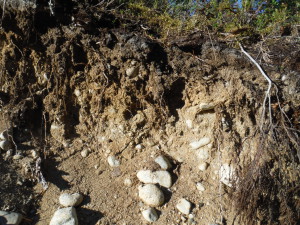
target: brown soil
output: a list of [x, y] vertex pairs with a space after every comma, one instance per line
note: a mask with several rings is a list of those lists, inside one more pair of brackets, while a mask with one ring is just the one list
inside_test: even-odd
[[[158, 169], [153, 157], [164, 154], [172, 161], [173, 187], [164, 190], [167, 200], [163, 206], [158, 208], [160, 216], [156, 224], [208, 224], [296, 224], [299, 218], [299, 138], [300, 80], [299, 37], [282, 37], [253, 43], [246, 48], [262, 67], [278, 87], [278, 98], [272, 89], [272, 109], [273, 127], [269, 129], [268, 114], [263, 125], [261, 119], [262, 107], [267, 83], [257, 68], [230, 42], [214, 37], [212, 41], [204, 34], [192, 36], [199, 42], [188, 42], [185, 37], [179, 37], [170, 44], [152, 38], [136, 24], [131, 21], [126, 21], [104, 11], [77, 6], [72, 11], [65, 5], [56, 5], [56, 17], [50, 16], [45, 5], [41, 5], [34, 10], [23, 11], [7, 8], [0, 33], [1, 55], [0, 100], [0, 131], [13, 127], [14, 154], [21, 154], [22, 158], [14, 159], [2, 150], [0, 157], [0, 174], [2, 182], [0, 189], [0, 210], [10, 210], [22, 213], [27, 217], [23, 224], [48, 224], [55, 210], [59, 207], [58, 198], [62, 192], [80, 192], [84, 194], [84, 201], [77, 209], [79, 224], [146, 224], [140, 212], [146, 207], [138, 197], [138, 186], [137, 171], [145, 168]], [[213, 142], [207, 159], [201, 160], [189, 144], [203, 137], [209, 137]], [[219, 171], [224, 163], [234, 168], [233, 186], [229, 187], [220, 182]], [[186, 198], [194, 204], [192, 211], [193, 221], [187, 216], [181, 215], [175, 207], [179, 198]], [[107, 164], [108, 155], [116, 155], [122, 164], [114, 169]], [[197, 167], [203, 160], [209, 164], [208, 169], [203, 172]], [[32, 149], [39, 153], [41, 161], [41, 170], [37, 165], [38, 159], [32, 156]], [[196, 182], [201, 182], [206, 190], [201, 193], [196, 187]], [[48, 185], [46, 191], [39, 180], [44, 177]], [[128, 68], [136, 68], [137, 74], [128, 75]], [[89, 150], [88, 157], [81, 157], [81, 150]], [[131, 179], [132, 185], [124, 185], [124, 179]], [[200, 108], [203, 104], [210, 105], [209, 109]], [[142, 149], [135, 148], [140, 144]]]

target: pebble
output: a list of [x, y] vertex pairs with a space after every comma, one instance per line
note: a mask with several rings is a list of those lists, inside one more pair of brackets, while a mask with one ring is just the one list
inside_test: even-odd
[[81, 155], [83, 158], [87, 157], [89, 153], [88, 149], [83, 149], [85, 150], [81, 151]]
[[211, 142], [210, 138], [206, 137], [204, 137], [197, 141], [191, 142], [190, 145], [192, 149], [197, 149], [206, 145], [210, 143]]
[[199, 106], [201, 111], [204, 111], [214, 109], [214, 105], [210, 103], [200, 103], [200, 105]]
[[142, 210], [142, 214], [145, 220], [149, 222], [154, 222], [158, 220], [158, 215], [155, 209], [154, 208], [151, 208], [147, 209], [143, 211]]
[[205, 162], [200, 164], [199, 164], [198, 168], [200, 169], [198, 170], [205, 171], [207, 169], [208, 165], [209, 164]]
[[219, 172], [219, 177], [221, 182], [230, 187], [232, 187], [232, 185], [231, 181], [233, 177], [233, 170], [234, 170], [232, 166], [227, 165], [229, 164], [224, 164], [222, 165], [221, 166]]
[[201, 192], [205, 191], [205, 188], [202, 183], [199, 182], [197, 183], [196, 184], [197, 189]]
[[78, 206], [83, 200], [83, 196], [79, 193], [70, 194], [66, 193], [62, 193], [64, 194], [61, 194], [59, 198], [59, 202], [62, 206], [67, 207]]
[[170, 162], [165, 156], [161, 155], [162, 156], [158, 156], [154, 161], [158, 164], [159, 164], [159, 166], [163, 169], [167, 170], [171, 168], [172, 166]]
[[190, 213], [191, 207], [192, 206], [190, 202], [183, 198], [181, 199], [180, 199], [176, 205], [176, 208], [182, 213], [188, 215]]
[[165, 198], [163, 193], [156, 185], [152, 184], [145, 184], [147, 185], [143, 185], [139, 186], [139, 196], [143, 202], [152, 207], [161, 206], [164, 202]]
[[132, 182], [131, 179], [127, 178], [124, 180], [124, 185], [128, 186], [128, 187], [132, 186]]
[[19, 160], [19, 159], [23, 158], [23, 156], [19, 154], [17, 154], [13, 156], [14, 161], [15, 160]]
[[70, 207], [66, 208], [62, 208], [57, 210], [54, 214], [51, 220], [49, 225], [78, 225], [78, 221], [76, 211], [74, 207]]
[[0, 148], [6, 151], [10, 149], [11, 147], [11, 143], [7, 140], [2, 140], [4, 141], [0, 141]]
[[169, 188], [172, 186], [172, 179], [170, 173], [167, 171], [154, 171], [154, 172], [150, 170], [140, 170], [137, 174], [138, 179], [142, 182], [144, 183], [151, 184], [158, 184], [164, 187]]
[[191, 129], [193, 127], [193, 123], [192, 120], [189, 119], [185, 121], [187, 126], [187, 127]]
[[38, 155], [37, 151], [33, 150], [31, 150], [31, 154], [34, 159], [38, 158], [39, 155]]
[[8, 130], [4, 130], [4, 131], [0, 133], [0, 139], [5, 140], [7, 140], [9, 137], [9, 131]]
[[16, 225], [20, 224], [21, 220], [22, 222], [23, 216], [21, 214], [13, 212], [1, 211], [0, 212], [0, 224], [3, 225], [1, 224], [6, 225], [4, 224], [12, 225]]
[[209, 152], [207, 148], [202, 149], [197, 150], [197, 153], [196, 151], [197, 157], [201, 160], [207, 160], [209, 157]]
[[130, 77], [136, 77], [138, 75], [139, 71], [139, 67], [137, 66], [135, 67], [131, 67], [127, 69], [126, 70], [126, 75]]
[[120, 166], [120, 161], [114, 156], [110, 156], [107, 158], [108, 164], [112, 167], [116, 167]]

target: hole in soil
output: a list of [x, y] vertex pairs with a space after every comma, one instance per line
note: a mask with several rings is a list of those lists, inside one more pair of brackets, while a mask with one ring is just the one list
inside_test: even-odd
[[169, 109], [170, 113], [177, 119], [178, 119], [178, 114], [177, 109], [179, 109], [183, 107], [184, 105], [183, 97], [183, 93], [182, 93], [185, 88], [185, 79], [183, 78], [179, 78], [172, 84], [170, 90], [166, 91], [165, 95], [164, 97]]

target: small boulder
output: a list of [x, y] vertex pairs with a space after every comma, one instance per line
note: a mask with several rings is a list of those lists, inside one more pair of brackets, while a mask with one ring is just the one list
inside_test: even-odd
[[143, 202], [152, 207], [161, 206], [164, 202], [165, 198], [163, 193], [156, 185], [152, 184], [147, 184], [139, 187], [139, 196]]
[[62, 208], [57, 210], [54, 214], [51, 220], [49, 225], [78, 225], [78, 221], [76, 211], [74, 207], [70, 207], [66, 208]]
[[59, 202], [62, 206], [67, 207], [78, 206], [83, 200], [83, 196], [79, 193], [70, 194], [66, 193], [62, 193], [64, 194], [61, 194], [59, 198]]
[[153, 184], [158, 184], [164, 187], [169, 188], [172, 186], [172, 181], [171, 174], [167, 171], [154, 171], [154, 172], [150, 170], [142, 170], [137, 173], [137, 175], [138, 179], [142, 182], [144, 183]]
[[21, 214], [13, 212], [1, 211], [0, 212], [0, 224], [7, 225], [19, 225], [23, 218], [23, 216]]
[[183, 198], [181, 199], [180, 199], [176, 205], [176, 208], [182, 213], [188, 215], [190, 213], [192, 205], [190, 202]]
[[156, 157], [154, 161], [158, 164], [159, 164], [159, 166], [163, 169], [167, 170], [171, 168], [172, 166], [170, 162], [165, 156], [161, 155], [162, 156], [158, 156], [157, 159]]
[[142, 214], [145, 220], [149, 222], [154, 222], [158, 220], [158, 215], [155, 209], [154, 208], [151, 208], [147, 209], [143, 211], [142, 210]]

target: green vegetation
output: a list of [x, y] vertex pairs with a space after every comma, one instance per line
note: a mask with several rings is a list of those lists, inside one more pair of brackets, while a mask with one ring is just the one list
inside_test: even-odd
[[166, 38], [171, 35], [182, 34], [196, 30], [206, 30], [207, 28], [213, 32], [224, 33], [229, 33], [241, 36], [246, 36], [252, 33], [263, 35], [277, 35], [290, 34], [293, 25], [300, 24], [300, 0], [242, 0], [238, 1], [232, 0], [152, 0], [131, 0], [127, 1], [123, 0], [118, 0], [117, 4], [121, 5], [121, 14], [127, 17], [138, 19], [152, 28], [162, 38]]

